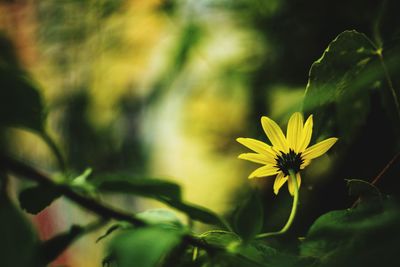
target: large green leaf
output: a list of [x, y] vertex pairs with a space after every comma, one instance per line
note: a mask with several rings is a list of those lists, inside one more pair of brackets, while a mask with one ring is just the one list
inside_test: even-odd
[[138, 195], [157, 199], [161, 198], [165, 198], [175, 200], [181, 200], [181, 190], [178, 184], [172, 182], [159, 179], [149, 178], [142, 178], [136, 177], [132, 175], [126, 174], [105, 174], [103, 175], [96, 175], [89, 181], [96, 186], [98, 190], [102, 192], [117, 193], [124, 193]]
[[156, 199], [174, 208], [187, 214], [191, 219], [200, 221], [204, 223], [218, 225], [224, 227], [226, 226], [225, 222], [214, 212], [204, 207], [186, 202], [181, 199], [181, 191], [179, 186], [175, 183], [163, 180], [150, 178], [139, 178], [131, 175], [123, 174], [111, 174], [109, 175], [94, 175], [90, 181], [101, 192], [132, 194]]
[[32, 214], [37, 214], [51, 204], [53, 201], [61, 196], [61, 194], [57, 188], [57, 187], [46, 186], [40, 185], [27, 188], [20, 192], [19, 196], [19, 200], [21, 208]]
[[374, 201], [371, 201], [352, 209], [333, 211], [326, 214], [317, 219], [310, 229], [305, 240], [301, 246], [301, 255], [318, 259], [320, 264], [316, 266], [386, 266], [397, 266], [398, 250], [398, 245], [400, 241], [400, 216], [399, 207], [395, 204], [386, 201], [383, 205]]
[[308, 83], [305, 96], [303, 103], [303, 110], [307, 113], [313, 113], [316, 136], [336, 136], [340, 138], [341, 142], [345, 142], [349, 143], [360, 128], [364, 124], [369, 111], [370, 99], [370, 91], [378, 86], [382, 76], [382, 69], [376, 49], [369, 39], [364, 34], [354, 31], [346, 31], [338, 35], [336, 39], [331, 42], [320, 59], [314, 62], [310, 70]]
[[39, 266], [37, 263], [37, 255], [39, 243], [32, 227], [10, 200], [7, 195], [2, 192], [3, 195], [0, 195], [0, 234], [1, 238], [0, 247], [0, 266], [25, 267], [34, 267]]
[[20, 70], [6, 67], [4, 65], [0, 65], [0, 82], [1, 86], [0, 93], [0, 126], [11, 126], [22, 127], [40, 132], [43, 132], [43, 124], [44, 116], [42, 100], [36, 87], [30, 79], [24, 74]]
[[242, 238], [242, 239], [246, 241], [251, 239], [257, 234], [261, 232], [263, 225], [263, 209], [260, 198], [257, 191], [253, 191], [250, 195], [242, 204], [239, 208], [236, 214], [235, 219], [235, 230]]
[[181, 235], [178, 231], [174, 231], [170, 229], [165, 229], [157, 227], [149, 227], [145, 228], [122, 231], [112, 240], [109, 250], [110, 255], [107, 260], [110, 262], [116, 262], [119, 267], [149, 267], [160, 266], [159, 263], [170, 251], [180, 243], [181, 239]]
[[44, 140], [56, 157], [59, 164], [63, 170], [64, 164], [61, 153], [52, 138], [44, 131], [44, 125], [46, 114], [39, 88], [30, 77], [27, 72], [22, 69], [15, 54], [11, 42], [0, 33], [0, 82], [1, 86], [0, 91], [0, 130], [6, 127], [17, 127], [27, 129], [35, 132]]

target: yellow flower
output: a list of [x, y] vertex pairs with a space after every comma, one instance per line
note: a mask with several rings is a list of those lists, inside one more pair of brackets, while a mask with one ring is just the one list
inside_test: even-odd
[[238, 142], [257, 153], [246, 153], [239, 155], [239, 158], [265, 165], [257, 169], [249, 175], [250, 179], [258, 177], [262, 177], [276, 175], [274, 186], [274, 193], [278, 194], [280, 188], [288, 181], [288, 188], [291, 195], [295, 194], [294, 193], [293, 183], [288, 178], [290, 169], [296, 174], [298, 188], [301, 182], [300, 171], [310, 164], [311, 160], [320, 156], [327, 152], [335, 143], [339, 139], [332, 137], [320, 142], [312, 146], [308, 147], [312, 136], [313, 118], [311, 114], [303, 126], [303, 117], [301, 113], [297, 112], [291, 116], [288, 123], [287, 132], [285, 137], [280, 127], [274, 121], [264, 115], [261, 119], [262, 126], [267, 136], [272, 144], [272, 146], [257, 140], [249, 138], [237, 138]]

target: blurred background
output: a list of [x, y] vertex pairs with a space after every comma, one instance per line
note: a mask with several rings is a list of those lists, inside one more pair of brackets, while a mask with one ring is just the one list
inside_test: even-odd
[[[374, 37], [377, 20], [383, 21], [381, 34], [388, 40], [397, 34], [398, 19], [394, 10], [399, 10], [395, 1], [388, 1], [384, 12], [380, 1], [353, 1], [243, 0], [231, 1], [185, 0], [180, 1], [156, 0], [2, 0], [0, 4], [0, 61], [24, 73], [39, 91], [46, 110], [46, 130], [61, 150], [69, 172], [80, 173], [90, 166], [95, 173], [125, 172], [177, 181], [183, 188], [184, 198], [191, 202], [203, 205], [221, 214], [231, 215], [243, 196], [256, 186], [262, 191], [266, 213], [265, 229], [274, 230], [286, 220], [291, 199], [285, 187], [277, 197], [272, 194], [272, 179], [247, 180], [248, 173], [258, 165], [236, 159], [246, 149], [234, 140], [238, 137], [249, 137], [267, 141], [260, 124], [260, 117], [266, 115], [278, 121], [284, 127], [291, 113], [300, 110], [311, 64], [320, 57], [329, 43], [343, 30], [354, 29]], [[351, 143], [351, 153], [337, 163], [334, 150], [316, 161], [303, 175], [301, 216], [295, 230], [303, 234], [313, 220], [327, 210], [347, 207], [352, 202], [346, 196], [344, 179], [353, 178], [372, 180], [393, 156], [395, 148], [391, 145], [396, 133], [385, 128], [390, 122], [384, 118], [379, 104], [369, 118], [375, 125], [366, 126], [374, 137]], [[57, 161], [48, 145], [33, 132], [10, 127], [3, 135], [4, 148], [40, 168], [57, 172]], [[42, 238], [48, 238], [76, 223], [90, 221], [93, 217], [61, 198], [37, 216], [31, 216]], [[103, 253], [101, 244], [95, 244], [98, 233], [81, 238], [52, 266], [99, 266]], [[154, 202], [114, 196], [113, 203], [133, 212], [161, 206]], [[385, 186], [394, 192], [393, 183]], [[370, 156], [377, 150], [377, 156]]]

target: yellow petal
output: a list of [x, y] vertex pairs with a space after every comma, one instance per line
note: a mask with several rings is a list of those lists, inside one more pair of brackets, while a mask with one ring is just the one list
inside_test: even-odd
[[272, 157], [269, 157], [263, 154], [253, 153], [243, 153], [238, 156], [239, 159], [242, 159], [266, 165], [269, 164], [276, 164], [276, 160]]
[[322, 155], [328, 151], [336, 142], [339, 139], [337, 138], [329, 138], [314, 145], [306, 149], [302, 154], [302, 158], [306, 161], [306, 160], [310, 160], [318, 157]]
[[279, 190], [287, 180], [289, 178], [285, 177], [285, 176], [283, 172], [279, 172], [279, 173], [276, 178], [273, 186], [274, 193], [277, 195], [279, 191]]
[[[289, 192], [293, 197], [294, 193], [294, 186], [292, 181], [290, 177], [288, 180], [288, 186]], [[297, 173], [296, 176], [297, 183], [297, 187], [299, 190], [301, 183], [301, 178], [300, 173]]]
[[303, 117], [301, 113], [297, 112], [295, 112], [290, 118], [288, 123], [287, 132], [287, 141], [289, 148], [293, 149], [295, 152], [299, 152], [299, 146], [302, 140], [303, 134]]
[[311, 163], [311, 160], [304, 160], [300, 167], [301, 171], [302, 170], [306, 167]]
[[302, 152], [306, 149], [310, 142], [312, 134], [313, 122], [313, 115], [310, 115], [306, 121], [304, 125], [303, 131], [300, 143], [298, 148], [298, 152]]
[[286, 139], [281, 129], [274, 121], [267, 117], [263, 116], [261, 119], [262, 126], [267, 136], [271, 142], [273, 146], [279, 150], [280, 150], [287, 153], [288, 151], [288, 147]]
[[263, 154], [269, 157], [275, 158], [276, 157], [276, 153], [272, 150], [271, 146], [270, 146], [265, 143], [255, 139], [249, 138], [237, 138], [236, 140], [243, 145], [256, 152], [260, 154]]
[[280, 171], [277, 168], [271, 165], [267, 165], [262, 167], [261, 167], [252, 172], [249, 176], [249, 179], [256, 178], [256, 177], [260, 177], [271, 176], [276, 174]]

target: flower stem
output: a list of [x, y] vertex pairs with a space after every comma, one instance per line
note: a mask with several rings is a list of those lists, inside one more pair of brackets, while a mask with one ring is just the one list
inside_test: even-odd
[[290, 178], [293, 185], [294, 191], [293, 201], [292, 206], [291, 212], [287, 222], [286, 223], [280, 231], [265, 233], [260, 234], [256, 236], [256, 239], [259, 239], [283, 234], [287, 232], [290, 228], [293, 222], [296, 215], [298, 205], [299, 191], [296, 175], [294, 171], [293, 170], [289, 170], [289, 178]]

